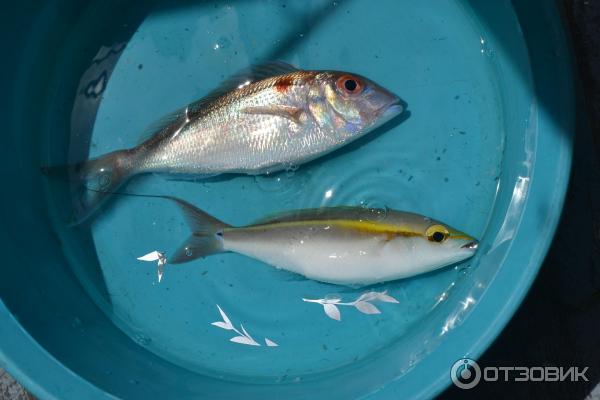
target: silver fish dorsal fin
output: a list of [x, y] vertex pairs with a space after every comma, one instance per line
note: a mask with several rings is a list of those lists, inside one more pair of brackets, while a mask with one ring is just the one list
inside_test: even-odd
[[300, 70], [292, 65], [282, 61], [274, 61], [265, 63], [253, 65], [238, 72], [221, 83], [218, 87], [213, 90], [205, 97], [197, 102], [193, 103], [195, 105], [209, 101], [221, 96], [229, 92], [243, 87], [252, 83], [260, 81], [265, 79], [290, 73], [300, 71]]
[[265, 79], [294, 72], [301, 71], [292, 65], [282, 61], [272, 61], [251, 66], [240, 71], [228, 78], [204, 97], [186, 106], [168, 114], [145, 129], [138, 141], [138, 144], [146, 141], [156, 135], [158, 140], [166, 136], [173, 136], [189, 122], [188, 115], [195, 114], [207, 104], [224, 95], [230, 92], [241, 88], [252, 83]]
[[138, 144], [162, 139], [167, 136], [175, 136], [189, 121], [188, 116], [188, 107], [186, 107], [168, 114], [153, 123], [145, 129], [138, 140]]

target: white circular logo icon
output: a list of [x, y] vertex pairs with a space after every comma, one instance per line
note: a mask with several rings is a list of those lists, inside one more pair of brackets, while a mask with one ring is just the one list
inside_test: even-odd
[[455, 362], [452, 367], [450, 373], [452, 382], [458, 387], [462, 389], [470, 389], [476, 386], [479, 382], [481, 378], [481, 370], [478, 364], [473, 360], [466, 357]]

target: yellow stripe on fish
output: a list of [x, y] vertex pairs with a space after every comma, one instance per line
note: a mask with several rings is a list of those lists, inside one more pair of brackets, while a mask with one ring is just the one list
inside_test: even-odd
[[[367, 234], [383, 234], [388, 235], [389, 240], [393, 236], [404, 236], [408, 237], [415, 236], [424, 236], [424, 233], [415, 230], [405, 225], [395, 225], [376, 221], [358, 220], [350, 220], [336, 219], [334, 220], [316, 220], [292, 221], [262, 224], [260, 225], [249, 226], [240, 229], [248, 230], [261, 230], [273, 228], [287, 228], [296, 227], [319, 226], [325, 226], [324, 230], [329, 226], [348, 229]], [[234, 229], [239, 229], [241, 228], [231, 228]]]
[[[322, 220], [317, 220], [289, 221], [248, 226], [241, 228], [227, 228], [223, 231], [234, 229], [253, 230], [260, 230], [282, 228], [304, 227], [311, 226], [324, 226], [324, 230], [332, 226], [347, 229], [366, 234], [375, 235], [386, 235], [388, 241], [397, 236], [408, 237], [427, 237], [427, 233], [413, 228], [408, 225], [396, 225], [378, 221], [342, 219]], [[471, 240], [471, 237], [459, 231], [449, 230], [447, 236], [454, 239], [460, 239]]]

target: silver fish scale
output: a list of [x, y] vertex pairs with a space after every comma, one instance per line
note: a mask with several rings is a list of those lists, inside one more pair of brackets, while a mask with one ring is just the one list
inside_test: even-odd
[[[196, 174], [214, 174], [228, 172], [260, 173], [282, 169], [311, 159], [335, 145], [336, 135], [331, 135], [331, 129], [319, 126], [307, 105], [310, 89], [310, 84], [292, 84], [284, 90], [278, 90], [275, 85], [279, 77], [263, 81], [246, 91], [242, 89], [217, 99], [206, 107], [199, 117], [193, 118], [177, 133], [165, 138], [147, 149], [137, 157], [136, 172], [168, 172]], [[287, 106], [300, 108], [299, 122], [283, 116], [257, 112], [249, 113], [243, 111], [252, 108], [262, 107], [267, 110], [273, 106]]]

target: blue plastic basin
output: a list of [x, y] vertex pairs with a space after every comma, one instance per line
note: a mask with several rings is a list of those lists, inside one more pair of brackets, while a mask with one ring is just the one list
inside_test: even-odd
[[[367, 1], [277, 1], [187, 2], [51, 1], [4, 7], [9, 20], [0, 25], [6, 41], [3, 88], [2, 180], [5, 190], [1, 200], [0, 367], [5, 368], [37, 396], [46, 399], [116, 398], [228, 398], [428, 398], [450, 384], [450, 366], [461, 357], [477, 358], [495, 338], [518, 307], [542, 263], [560, 215], [570, 168], [573, 110], [570, 57], [554, 2], [504, 1], [381, 1], [375, 6]], [[157, 282], [155, 266], [135, 259], [152, 250], [172, 251], [190, 233], [174, 205], [149, 198], [116, 198], [92, 224], [71, 228], [65, 223], [69, 213], [69, 182], [43, 177], [39, 166], [64, 163], [134, 145], [144, 128], [159, 116], [203, 95], [235, 71], [263, 59], [282, 59], [304, 68], [348, 70], [368, 76], [405, 99], [410, 112], [342, 150], [288, 172], [266, 177], [238, 176], [199, 182], [169, 180], [152, 176], [134, 180], [126, 189], [131, 192], [175, 195], [196, 204], [229, 223], [244, 224], [278, 210], [335, 205], [383, 206], [426, 214], [481, 238], [480, 250], [472, 260], [419, 277], [363, 288], [342, 288], [301, 279], [239, 255], [225, 254], [166, 270], [162, 283]], [[320, 305], [301, 300], [336, 294], [348, 302], [366, 291], [386, 292], [400, 303], [376, 303], [382, 314], [369, 315], [343, 307], [341, 322], [327, 318]], [[263, 346], [246, 346], [229, 341], [232, 333], [210, 324], [221, 319], [217, 303], [239, 329], [241, 322]], [[280, 346], [267, 346], [266, 337]]]

